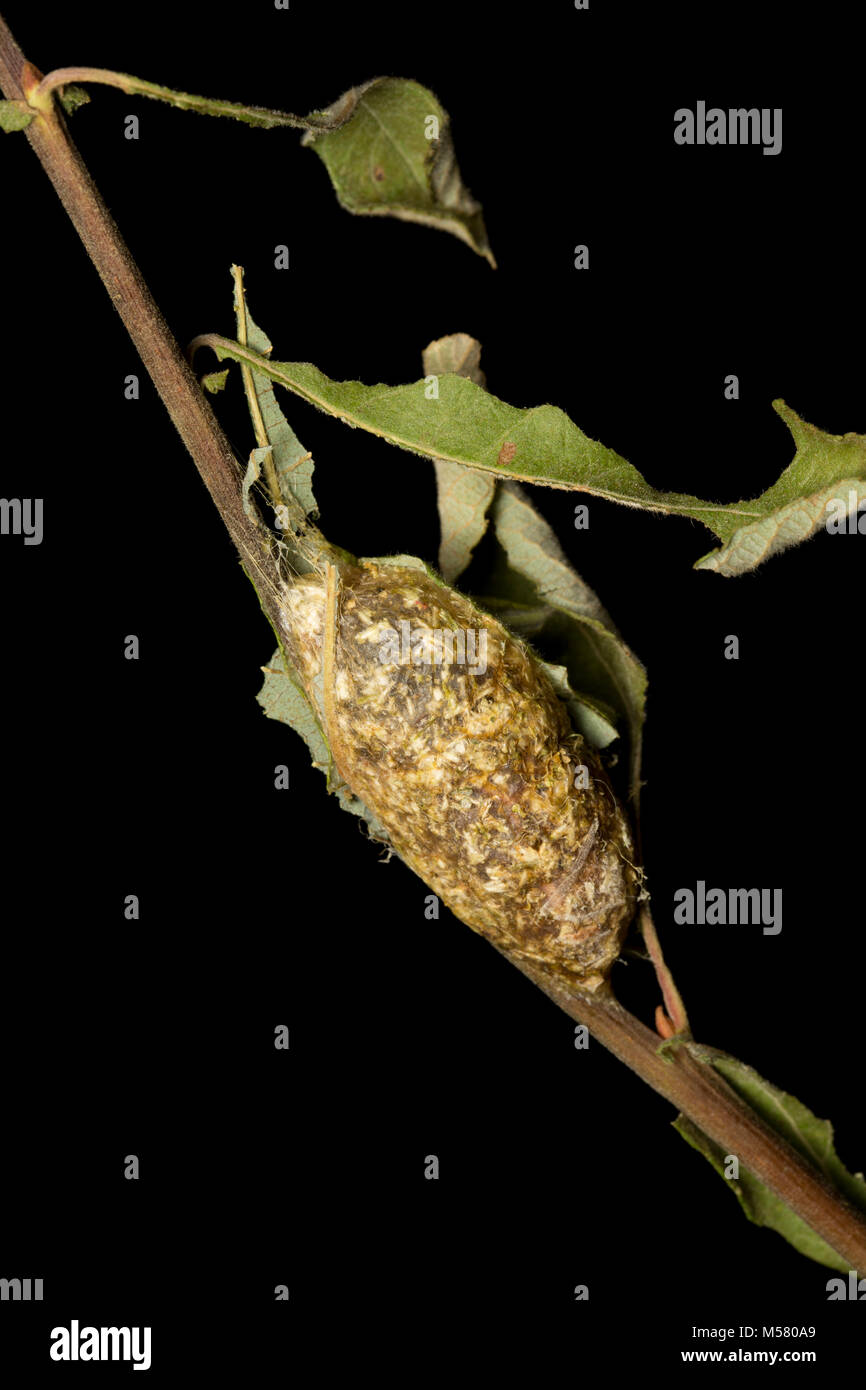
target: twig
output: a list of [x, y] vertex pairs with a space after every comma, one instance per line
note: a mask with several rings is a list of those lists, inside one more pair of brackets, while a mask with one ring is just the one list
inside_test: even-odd
[[510, 961], [574, 1020], [587, 1026], [592, 1035], [661, 1095], [665, 1097], [728, 1153], [735, 1155], [855, 1269], [862, 1271], [866, 1262], [866, 1222], [815, 1169], [750, 1109], [716, 1071], [696, 1057], [688, 1040], [672, 1045], [667, 1044], [619, 1004], [610, 991], [594, 997], [541, 967], [509, 956]]

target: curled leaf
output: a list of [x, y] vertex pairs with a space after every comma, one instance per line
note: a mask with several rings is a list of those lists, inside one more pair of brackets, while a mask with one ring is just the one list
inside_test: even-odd
[[495, 266], [487, 239], [481, 208], [462, 182], [453, 147], [448, 116], [432, 92], [415, 81], [383, 76], [352, 89], [323, 112], [313, 114], [331, 122], [336, 128], [319, 132], [310, 129], [301, 142], [312, 145], [325, 164], [342, 207], [355, 214], [384, 215], [449, 230]]
[[[610, 703], [610, 682], [598, 680], [598, 673], [583, 660], [587, 638], [580, 626], [588, 616], [605, 626], [613, 642], [625, 649], [597, 598], [570, 566], [550, 528], [518, 485], [436, 458], [437, 494], [441, 525], [440, 570], [450, 583], [465, 569], [492, 516], [500, 552], [491, 581], [485, 585], [482, 603], [520, 636], [542, 641], [555, 611], [555, 600], [560, 591], [564, 630], [574, 625], [562, 652], [565, 664], [540, 660], [556, 690], [569, 709], [574, 726], [597, 748], [606, 748], [617, 736], [616, 719], [623, 714], [629, 722], [634, 746], [639, 749], [640, 727], [630, 722], [638, 715], [633, 703], [621, 697]], [[467, 334], [453, 334], [429, 344], [422, 357], [427, 379], [449, 372], [486, 385], [480, 363], [481, 344]], [[519, 575], [524, 587], [514, 582]]]
[[537, 512], [524, 490], [514, 483], [499, 483], [492, 509], [494, 528], [509, 571], [529, 585], [530, 611], [545, 610], [547, 614], [534, 639], [541, 647], [560, 652], [571, 682], [572, 697], [588, 705], [595, 718], [587, 732], [590, 738], [593, 722], [598, 733], [604, 733], [597, 717], [624, 719], [629, 732], [630, 764], [630, 790], [636, 807], [640, 781], [641, 744], [647, 685], [646, 671], [624, 642], [597, 596], [571, 566], [550, 526]]
[[593, 746], [599, 749], [605, 748], [619, 736], [616, 726], [616, 714], [601, 702], [573, 688], [569, 671], [564, 665], [556, 665], [539, 659], [539, 663], [546, 673], [557, 693], [568, 708], [574, 728], [586, 737]]
[[[318, 510], [312, 486], [314, 466], [312, 455], [306, 451], [289, 424], [275, 397], [273, 383], [267, 375], [245, 368], [249, 373], [247, 396], [255, 433], [260, 445], [271, 446], [276, 485], [284, 501], [293, 496], [307, 514], [317, 515]], [[232, 274], [235, 287], [234, 302], [239, 331], [239, 338], [264, 357], [269, 358], [273, 347], [267, 336], [252, 319], [244, 292], [242, 267], [232, 266]]]
[[[440, 527], [439, 570], [448, 583], [453, 582], [468, 565], [475, 547], [487, 529], [489, 508], [494, 496], [497, 481], [494, 477], [443, 459], [434, 459]], [[423, 352], [424, 379], [437, 378], [447, 373], [464, 376], [484, 387], [485, 377], [480, 365], [481, 344], [468, 335], [459, 333], [431, 342]]]
[[[487, 240], [481, 208], [462, 182], [453, 147], [449, 118], [432, 92], [418, 83], [404, 78], [378, 77], [348, 91], [329, 107], [305, 116], [187, 93], [127, 74], [100, 68], [80, 67], [55, 70], [41, 81], [42, 90], [55, 90], [68, 112], [90, 99], [81, 83], [105, 85], [206, 115], [231, 118], [259, 128], [289, 127], [306, 131], [303, 143], [313, 144], [326, 166], [341, 205], [353, 213], [393, 216], [450, 231], [495, 265]], [[15, 109], [0, 114], [3, 129], [21, 129], [21, 116]], [[14, 109], [20, 104], [11, 102], [1, 104]], [[25, 126], [34, 117], [25, 112]]]
[[806, 540], [827, 525], [832, 513], [856, 517], [857, 509], [866, 499], [866, 436], [850, 433], [840, 436], [829, 434], [802, 420], [783, 400], [775, 400], [772, 406], [791, 431], [796, 449], [794, 459], [775, 484], [751, 504], [757, 519], [720, 529], [713, 525], [725, 545], [700, 559], [694, 567], [732, 576], [753, 568], [775, 553]]

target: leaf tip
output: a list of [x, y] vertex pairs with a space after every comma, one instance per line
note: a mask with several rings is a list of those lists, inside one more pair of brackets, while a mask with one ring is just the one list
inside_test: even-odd
[[230, 369], [226, 368], [221, 371], [216, 371], [204, 375], [201, 379], [201, 384], [204, 390], [211, 394], [216, 394], [220, 392], [225, 388]]

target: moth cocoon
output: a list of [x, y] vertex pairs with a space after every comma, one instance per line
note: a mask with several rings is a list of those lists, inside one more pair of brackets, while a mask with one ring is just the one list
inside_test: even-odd
[[338, 586], [315, 573], [287, 586], [282, 605], [287, 649], [321, 718], [339, 774], [386, 828], [397, 853], [462, 921], [512, 955], [557, 969], [586, 991], [598, 990], [617, 956], [635, 906], [638, 878], [630, 827], [595, 750], [572, 727], [567, 710], [529, 648], [466, 598], [414, 567], [365, 562], [342, 570]]

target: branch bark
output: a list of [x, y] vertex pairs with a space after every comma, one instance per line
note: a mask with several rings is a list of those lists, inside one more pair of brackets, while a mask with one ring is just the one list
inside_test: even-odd
[[[243, 509], [241, 486], [243, 472], [187, 362], [168, 327], [68, 133], [64, 119], [37, 69], [28, 63], [0, 15], [0, 87], [7, 99], [31, 101], [38, 113], [24, 133], [58, 193], [210, 493], [245, 566], [272, 582], [256, 586], [268, 617], [278, 632], [280, 625], [274, 558]], [[866, 1274], [866, 1221], [848, 1205], [828, 1182], [750, 1110], [716, 1072], [693, 1057], [686, 1040], [660, 1055], [660, 1039], [607, 994], [597, 998], [576, 990], [559, 978], [518, 958], [506, 957], [571, 1017], [588, 1026], [594, 1037], [726, 1150], [735, 1154], [861, 1275]]]
[[740, 1160], [858, 1272], [866, 1268], [866, 1222], [822, 1175], [752, 1111], [717, 1072], [693, 1055], [689, 1040], [676, 1041], [661, 1051], [662, 1040], [608, 994], [598, 998], [577, 990], [552, 973], [523, 961], [508, 957], [522, 972], [575, 1021], [586, 1024], [592, 1035], [698, 1126], [709, 1137]]

